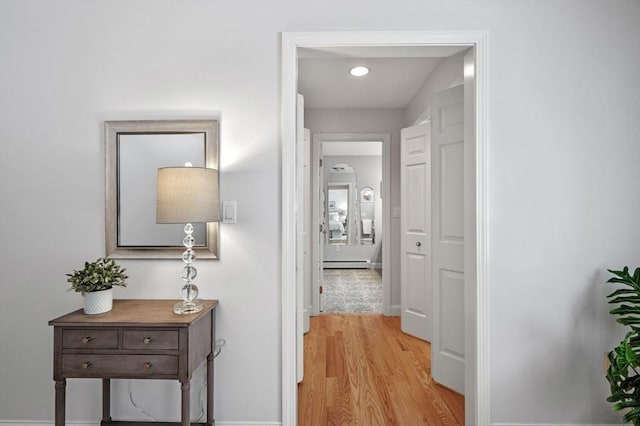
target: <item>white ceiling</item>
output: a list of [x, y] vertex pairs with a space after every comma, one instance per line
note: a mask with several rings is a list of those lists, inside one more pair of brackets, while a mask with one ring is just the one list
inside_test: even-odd
[[[440, 60], [465, 49], [464, 47], [417, 47], [359, 47], [303, 48], [299, 49], [298, 76], [298, 90], [305, 97], [305, 108], [405, 108]], [[370, 68], [370, 73], [364, 77], [354, 77], [349, 74], [349, 69], [357, 65], [365, 65]]]

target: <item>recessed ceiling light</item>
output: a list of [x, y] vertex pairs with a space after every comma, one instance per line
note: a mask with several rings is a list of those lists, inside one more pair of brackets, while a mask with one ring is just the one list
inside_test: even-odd
[[361, 77], [367, 75], [369, 72], [369, 68], [365, 66], [356, 66], [351, 68], [349, 72], [353, 76], [357, 77]]

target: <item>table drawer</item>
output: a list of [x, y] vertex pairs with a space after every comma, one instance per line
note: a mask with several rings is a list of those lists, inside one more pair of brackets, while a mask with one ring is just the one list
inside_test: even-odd
[[177, 350], [179, 346], [178, 331], [176, 330], [168, 330], [141, 329], [137, 330], [123, 330], [123, 349], [162, 350]]
[[117, 349], [118, 345], [118, 330], [114, 329], [88, 329], [64, 329], [62, 335], [62, 344], [63, 348], [73, 348], [71, 349], [84, 348]]
[[159, 375], [177, 375], [178, 371], [178, 357], [169, 355], [104, 355], [82, 354], [66, 354], [62, 356], [62, 369], [63, 375], [71, 375], [79, 377], [100, 377], [107, 375], [116, 377], [121, 376], [141, 377]]

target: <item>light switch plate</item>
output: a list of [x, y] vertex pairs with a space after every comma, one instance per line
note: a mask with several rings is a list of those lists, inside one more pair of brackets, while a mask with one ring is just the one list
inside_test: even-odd
[[232, 224], [236, 224], [236, 213], [237, 205], [236, 201], [222, 201], [222, 223]]

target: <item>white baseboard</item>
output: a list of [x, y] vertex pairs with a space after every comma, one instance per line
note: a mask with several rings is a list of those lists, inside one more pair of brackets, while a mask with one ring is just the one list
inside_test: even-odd
[[[0, 420], [0, 426], [54, 426], [54, 421], [44, 421], [22, 420]], [[93, 422], [83, 422], [65, 421], [65, 425], [82, 426], [99, 426], [101, 421]]]
[[323, 261], [323, 269], [371, 269], [371, 263], [367, 261], [359, 261]]
[[[620, 426], [620, 424], [587, 424], [573, 423], [569, 424], [565, 423], [492, 423], [491, 426]], [[0, 420], [0, 426], [54, 426], [54, 421], [21, 420]], [[282, 422], [253, 422], [231, 421], [215, 421], [216, 426], [282, 426]], [[100, 426], [100, 422], [71, 422], [67, 421], [65, 424], [75, 426]]]
[[389, 316], [401, 316], [401, 305], [391, 305], [390, 307], [390, 311]]
[[492, 423], [491, 426], [620, 426], [620, 424], [604, 424], [570, 423], [571, 424], [563, 423]]
[[[42, 421], [20, 420], [0, 420], [0, 426], [54, 426], [54, 421]], [[282, 422], [238, 422], [232, 421], [228, 422], [222, 421], [216, 421], [215, 426], [282, 426]], [[67, 421], [65, 425], [80, 426], [100, 426], [100, 421], [94, 422], [73, 422]]]

